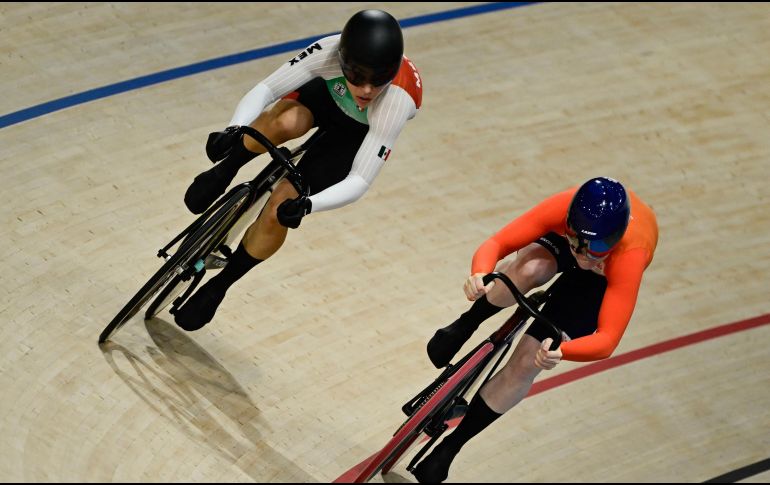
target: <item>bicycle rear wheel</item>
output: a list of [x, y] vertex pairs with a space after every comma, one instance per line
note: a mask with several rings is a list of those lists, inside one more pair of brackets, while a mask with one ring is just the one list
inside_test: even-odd
[[[191, 278], [194, 273], [202, 268], [202, 260], [223, 238], [241, 214], [249, 207], [253, 197], [253, 187], [244, 184], [235, 188], [221, 207], [204, 223], [181, 243], [178, 251], [167, 259], [163, 265], [116, 315], [99, 336], [99, 344], [104, 343], [141, 309], [153, 296], [161, 292], [156, 307], [168, 302], [166, 297], [186, 278]], [[152, 311], [160, 311], [155, 307]], [[172, 286], [171, 290], [166, 286]]]
[[444, 406], [462, 390], [468, 379], [476, 374], [480, 366], [485, 365], [486, 359], [494, 350], [494, 346], [491, 342], [487, 342], [476, 351], [460, 368], [435, 390], [431, 397], [424, 402], [402, 425], [384, 447], [374, 456], [353, 481], [358, 482], [367, 482], [380, 471], [384, 474], [391, 470], [415, 442], [428, 424]]

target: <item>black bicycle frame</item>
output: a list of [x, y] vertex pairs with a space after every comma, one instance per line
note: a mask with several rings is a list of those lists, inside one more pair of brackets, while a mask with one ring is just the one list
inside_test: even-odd
[[[265, 147], [272, 158], [272, 160], [254, 179], [247, 183], [250, 187], [255, 188], [257, 183], [262, 179], [272, 183], [285, 174], [270, 173], [277, 171], [276, 163], [286, 172], [286, 176], [301, 196], [306, 197], [310, 191], [297, 167], [291, 161], [298, 153], [305, 152], [321, 138], [325, 132], [318, 130], [298, 148], [292, 151], [285, 147], [276, 147], [265, 135], [250, 126], [242, 126], [237, 129], [242, 134], [249, 135]], [[220, 198], [199, 217], [166, 245], [156, 254], [164, 259], [169, 257], [168, 250], [191, 233], [198, 229], [208, 218], [212, 214], [222, 206], [229, 197], [239, 186], [235, 186], [225, 196]], [[276, 180], [271, 180], [272, 176]]]

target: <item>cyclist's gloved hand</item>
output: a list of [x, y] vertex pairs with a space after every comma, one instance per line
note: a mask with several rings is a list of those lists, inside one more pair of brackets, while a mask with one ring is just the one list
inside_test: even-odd
[[293, 228], [298, 228], [303, 217], [307, 214], [311, 212], [312, 204], [309, 198], [301, 196], [295, 199], [290, 199], [286, 200], [280, 204], [277, 210], [277, 216], [279, 223], [286, 227]]
[[235, 142], [239, 141], [242, 135], [239, 130], [241, 126], [229, 126], [224, 131], [214, 132], [210, 133], [206, 145], [206, 152], [208, 157], [212, 162], [217, 163], [229, 155]]

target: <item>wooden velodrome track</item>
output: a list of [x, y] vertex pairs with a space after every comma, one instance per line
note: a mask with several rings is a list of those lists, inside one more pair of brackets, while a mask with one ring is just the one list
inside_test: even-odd
[[[349, 207], [309, 216], [277, 255], [234, 286], [211, 325], [189, 335], [177, 328], [166, 311], [148, 323], [137, 317], [101, 349], [95, 341], [102, 328], [159, 265], [154, 253], [192, 219], [181, 198], [192, 177], [209, 166], [203, 150], [207, 133], [224, 128], [242, 95], [294, 53], [285, 52], [95, 99], [94, 91], [62, 110], [20, 111], [54, 100], [178, 67], [338, 30], [357, 9], [378, 6], [404, 19], [461, 8], [465, 3], [341, 4], [80, 4], [0, 4], [0, 198], [3, 214], [0, 227], [0, 480], [5, 481], [332, 481], [381, 447], [402, 420], [400, 405], [436, 375], [423, 350], [431, 334], [469, 307], [461, 291], [475, 247], [507, 222], [547, 195], [599, 174], [619, 178], [655, 208], [660, 226], [659, 249], [646, 275], [635, 313], [616, 356], [748, 318], [758, 325], [645, 358], [532, 395], [468, 445], [454, 463], [448, 481], [704, 481], [770, 458], [770, 242], [770, 7], [766, 4], [539, 4], [425, 23], [405, 29], [406, 52], [422, 72], [424, 105], [402, 134], [387, 165], [366, 197]], [[379, 481], [414, 481], [402, 464]], [[768, 467], [755, 467], [745, 481], [770, 481]], [[584, 366], [565, 361], [541, 380]], [[245, 181], [265, 162], [259, 158], [238, 174]], [[481, 328], [485, 334], [505, 317], [499, 315]]]

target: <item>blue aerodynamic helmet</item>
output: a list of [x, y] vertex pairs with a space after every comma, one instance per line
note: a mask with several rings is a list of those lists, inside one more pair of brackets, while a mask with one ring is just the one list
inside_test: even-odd
[[597, 177], [586, 182], [576, 192], [570, 204], [567, 217], [567, 237], [574, 251], [579, 252], [585, 247], [590, 254], [598, 255], [610, 251], [622, 238], [628, 225], [630, 216], [630, 203], [628, 195], [622, 184], [616, 180], [605, 177]]

